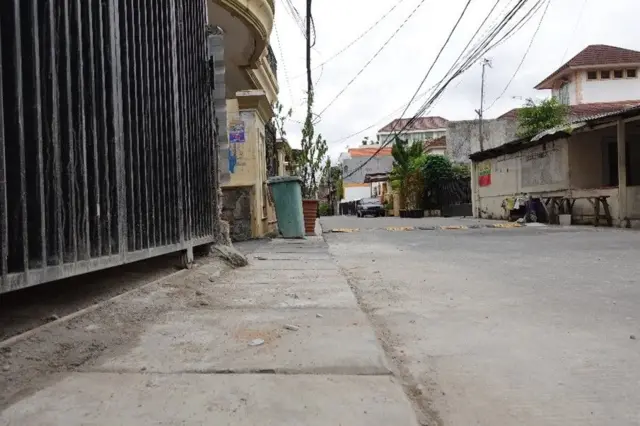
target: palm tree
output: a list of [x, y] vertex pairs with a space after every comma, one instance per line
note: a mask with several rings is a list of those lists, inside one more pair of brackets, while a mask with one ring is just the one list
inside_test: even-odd
[[400, 210], [405, 210], [405, 202], [409, 201], [410, 207], [413, 209], [418, 208], [419, 200], [422, 195], [421, 190], [417, 186], [422, 186], [421, 168], [421, 159], [424, 155], [423, 143], [419, 143], [409, 144], [407, 140], [402, 140], [396, 137], [395, 142], [392, 148], [392, 155], [394, 159], [393, 167], [390, 176], [391, 183], [393, 188], [399, 191]]

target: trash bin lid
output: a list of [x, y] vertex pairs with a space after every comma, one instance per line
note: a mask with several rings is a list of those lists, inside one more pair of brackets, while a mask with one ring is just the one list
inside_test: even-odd
[[302, 182], [301, 178], [297, 176], [274, 176], [276, 177], [272, 177], [267, 180], [268, 185], [269, 185], [288, 182]]

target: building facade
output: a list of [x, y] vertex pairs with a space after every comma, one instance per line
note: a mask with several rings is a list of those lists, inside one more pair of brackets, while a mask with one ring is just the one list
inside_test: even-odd
[[350, 148], [347, 153], [342, 153], [338, 160], [338, 164], [341, 168], [343, 177], [343, 185], [344, 193], [342, 202], [356, 201], [365, 198], [369, 198], [373, 196], [373, 191], [372, 184], [364, 181], [368, 174], [374, 174], [389, 173], [393, 165], [393, 160], [390, 147], [383, 148], [376, 154], [380, 147], [376, 145], [367, 145], [356, 148]]
[[399, 132], [398, 137], [411, 143], [424, 142], [428, 140], [440, 138], [446, 135], [446, 129], [448, 121], [441, 117], [436, 116], [432, 117], [418, 117], [410, 126], [406, 126], [410, 119], [395, 119], [391, 122], [379, 130], [377, 134], [377, 144], [385, 144]]
[[267, 185], [268, 176], [278, 175], [275, 129], [269, 124], [273, 116], [272, 106], [278, 97], [277, 62], [268, 42], [273, 27], [275, 8], [273, 0], [208, 0], [209, 23], [219, 28], [224, 38], [224, 54], [225, 108], [226, 119], [219, 132], [226, 134], [228, 171], [222, 183], [222, 217], [229, 223], [231, 238], [237, 241], [262, 237], [276, 230], [275, 212]]
[[640, 68], [640, 52], [632, 50], [606, 45], [590, 45], [584, 49], [537, 85], [536, 89], [547, 89], [552, 91], [552, 95], [562, 103], [568, 105], [574, 105], [609, 102], [620, 102], [640, 99], [640, 82], [638, 73]]
[[532, 138], [518, 139], [515, 135], [517, 128], [517, 110], [513, 110], [496, 119], [483, 122], [482, 145], [479, 137], [477, 121], [449, 123], [448, 149], [467, 156], [472, 160], [473, 213], [477, 217], [508, 219], [512, 200], [521, 197], [531, 197], [543, 200], [561, 199], [569, 203], [572, 220], [578, 223], [598, 223], [607, 207], [613, 226], [640, 226], [640, 98], [640, 81], [637, 74], [640, 63], [640, 52], [604, 45], [593, 45], [586, 48], [535, 87], [549, 90], [560, 102], [569, 106], [569, 115], [567, 124], [540, 133]]

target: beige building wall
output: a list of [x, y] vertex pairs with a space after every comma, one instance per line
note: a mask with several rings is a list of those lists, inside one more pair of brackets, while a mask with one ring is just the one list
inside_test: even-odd
[[568, 147], [566, 139], [562, 139], [547, 144], [534, 147], [512, 154], [505, 155], [476, 164], [476, 173], [479, 174], [482, 169], [491, 169], [491, 184], [487, 186], [481, 186], [477, 185], [479, 197], [479, 210], [483, 218], [506, 219], [508, 214], [502, 205], [505, 198], [520, 194], [531, 193], [553, 193], [567, 188], [569, 184], [568, 161]]
[[[507, 219], [507, 212], [502, 206], [506, 197], [529, 194], [536, 196], [567, 195], [574, 197], [607, 196], [611, 214], [615, 224], [620, 225], [621, 218], [619, 210], [620, 196], [618, 187], [609, 181], [610, 172], [608, 159], [607, 144], [616, 143], [615, 127], [608, 128], [577, 134], [568, 139], [562, 139], [482, 162], [475, 162], [476, 175], [475, 179], [479, 197], [479, 210], [482, 217], [500, 219]], [[594, 210], [590, 202], [586, 199], [575, 201], [573, 209], [573, 219], [575, 223], [590, 223], [593, 219]], [[629, 186], [625, 194], [627, 201], [628, 216], [633, 219], [640, 219], [640, 186]], [[478, 186], [478, 175], [483, 168], [491, 170], [491, 184], [487, 186]], [[640, 144], [640, 140], [631, 139], [630, 144]]]
[[231, 188], [248, 187], [251, 191], [251, 233], [253, 238], [260, 238], [275, 230], [275, 213], [273, 203], [268, 192], [266, 162], [265, 125], [271, 118], [271, 110], [263, 91], [246, 91], [245, 93], [239, 92], [238, 97], [227, 101], [227, 121], [228, 129], [232, 129], [237, 123], [244, 127], [245, 142], [235, 143], [230, 142], [230, 149], [236, 160], [235, 167], [230, 172], [230, 181], [222, 188]]

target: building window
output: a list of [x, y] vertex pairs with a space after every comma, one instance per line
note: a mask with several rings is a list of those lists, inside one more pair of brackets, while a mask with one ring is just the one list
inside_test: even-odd
[[588, 71], [587, 74], [587, 79], [590, 80], [596, 80], [598, 77], [598, 75], [596, 71]]
[[600, 78], [603, 79], [610, 79], [610, 71], [608, 70], [602, 70], [604, 71], [600, 71]]
[[626, 73], [627, 78], [636, 78], [637, 76], [637, 70], [635, 69], [628, 69], [627, 68]]
[[560, 88], [558, 94], [558, 102], [564, 105], [568, 105], [570, 104], [569, 83], [565, 82], [564, 82]]
[[613, 78], [615, 79], [619, 79], [623, 78], [624, 75], [623, 70], [614, 70], [613, 73]]

